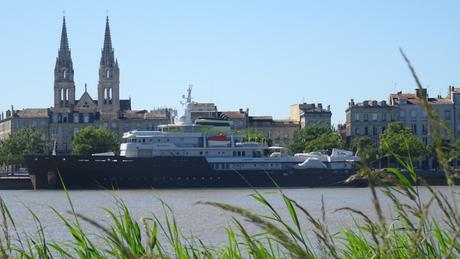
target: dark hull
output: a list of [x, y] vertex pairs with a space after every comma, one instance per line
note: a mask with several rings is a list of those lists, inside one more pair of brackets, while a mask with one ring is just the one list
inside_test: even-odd
[[32, 182], [35, 189], [56, 188], [62, 188], [61, 179], [67, 188], [78, 189], [98, 188], [111, 189], [158, 188], [190, 188], [261, 187], [324, 187], [347, 186], [365, 187], [367, 183], [363, 180], [354, 181], [349, 183], [345, 182], [348, 177], [354, 174], [355, 170], [305, 169], [275, 170], [269, 171], [264, 170], [226, 171], [213, 170], [204, 157], [164, 157], [142, 158], [108, 157], [74, 156], [26, 156], [26, 162], [30, 172]]

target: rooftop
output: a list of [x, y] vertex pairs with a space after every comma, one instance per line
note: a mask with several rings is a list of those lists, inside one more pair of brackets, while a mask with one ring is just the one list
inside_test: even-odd
[[[399, 102], [403, 101], [401, 100], [405, 100], [406, 104], [411, 104], [415, 105], [422, 104], [422, 99], [418, 98], [416, 94], [412, 93], [406, 93], [398, 92], [398, 93], [390, 95], [390, 102], [394, 105], [403, 104]], [[438, 96], [438, 98], [429, 98], [427, 99], [429, 104], [451, 104], [453, 103], [451, 99]]]

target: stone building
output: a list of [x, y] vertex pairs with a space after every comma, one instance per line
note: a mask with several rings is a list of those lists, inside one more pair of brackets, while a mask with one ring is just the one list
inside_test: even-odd
[[331, 126], [331, 118], [332, 114], [329, 105], [325, 110], [321, 103], [316, 104], [301, 103], [303, 104], [295, 104], [290, 106], [290, 120], [292, 121], [299, 122], [301, 128], [307, 127], [313, 125], [323, 125], [330, 128]]
[[[431, 143], [430, 131], [428, 121], [427, 113], [422, 104], [423, 98], [427, 98], [428, 104], [436, 111], [438, 115], [452, 131], [458, 133], [457, 121], [460, 119], [460, 112], [456, 109], [460, 104], [460, 93], [458, 88], [449, 87], [448, 97], [437, 96], [437, 98], [432, 98], [428, 96], [426, 89], [416, 89], [416, 93], [406, 93], [398, 92], [390, 95], [390, 104], [399, 108], [399, 120], [406, 128], [410, 128], [425, 144]], [[451, 141], [447, 132], [442, 132], [446, 141]]]
[[114, 54], [108, 16], [106, 21], [103, 47], [101, 53], [98, 76], [99, 80], [97, 87], [97, 99], [93, 99], [88, 92], [86, 84], [83, 94], [76, 100], [76, 87], [74, 81], [74, 69], [67, 34], [66, 21], [64, 16], [63, 20], [60, 44], [54, 70], [54, 106], [49, 109], [27, 109], [20, 111], [9, 111], [0, 122], [0, 138], [4, 138], [22, 128], [33, 127], [41, 128], [51, 143], [56, 142], [56, 152], [61, 153], [69, 153], [72, 148], [72, 141], [74, 134], [84, 127], [90, 126], [107, 128], [121, 137], [123, 132], [136, 129], [141, 130], [151, 130], [156, 129], [158, 125], [171, 123], [171, 116], [176, 113], [171, 109], [159, 109], [152, 111], [131, 109], [131, 99], [120, 99], [120, 73], [119, 64]]
[[191, 115], [192, 117], [192, 121], [194, 121], [199, 118], [217, 118], [218, 116], [217, 106], [213, 103], [205, 103], [193, 102], [192, 105]]
[[294, 132], [300, 128], [300, 126], [298, 122], [287, 120], [275, 120], [270, 116], [249, 116], [248, 121], [248, 127], [260, 131], [273, 140], [273, 145], [277, 145], [281, 146], [286, 147], [290, 144], [294, 136]]
[[43, 135], [43, 139], [49, 139], [49, 109], [31, 109], [15, 110], [12, 106], [11, 109], [0, 115], [0, 140], [8, 138], [10, 134], [13, 134], [23, 128], [27, 128], [31, 127], [39, 129]]
[[[443, 119], [456, 138], [460, 136], [460, 88], [449, 86], [447, 97], [438, 96], [435, 98], [429, 97], [426, 89], [416, 89], [414, 93], [406, 93], [398, 92], [389, 95], [389, 104], [384, 101], [364, 101], [361, 103], [355, 103], [352, 99], [346, 111], [346, 119], [345, 130], [347, 138], [349, 142], [356, 136], [369, 136], [377, 144], [379, 140], [379, 135], [385, 128], [389, 122], [395, 121], [399, 121], [407, 128], [411, 129], [421, 141], [427, 144], [431, 143], [430, 131], [427, 114], [422, 104], [423, 98], [427, 98], [428, 103], [437, 113], [439, 118]], [[452, 141], [449, 136], [449, 132], [443, 131], [443, 137], [447, 142]]]
[[226, 119], [233, 122], [233, 126], [232, 124], [233, 129], [238, 130], [242, 130], [247, 128], [249, 123], [249, 109], [243, 110], [244, 109], [239, 109], [239, 111], [225, 111], [219, 112], [219, 118]]
[[388, 105], [386, 101], [367, 100], [356, 104], [353, 99], [349, 103], [346, 112], [346, 122], [345, 127], [340, 130], [345, 130], [345, 134], [347, 143], [351, 143], [354, 138], [360, 136], [367, 136], [373, 140], [375, 144], [379, 144], [379, 136], [385, 129], [390, 122], [398, 120], [399, 108], [392, 105]]

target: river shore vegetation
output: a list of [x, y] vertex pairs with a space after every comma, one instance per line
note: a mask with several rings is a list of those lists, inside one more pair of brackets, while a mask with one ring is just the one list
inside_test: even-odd
[[[356, 148], [361, 149], [362, 163], [359, 172], [350, 179], [365, 178], [369, 183], [369, 204], [373, 209], [374, 214], [370, 215], [348, 206], [337, 210], [347, 212], [355, 219], [354, 224], [332, 232], [326, 219], [326, 211], [323, 204], [320, 217], [316, 218], [298, 202], [279, 190], [279, 194], [290, 216], [285, 219], [270, 203], [261, 192], [255, 190], [251, 197], [265, 207], [267, 212], [262, 215], [232, 205], [201, 200], [200, 205], [216, 207], [235, 215], [232, 227], [227, 229], [227, 243], [218, 247], [207, 245], [197, 237], [186, 237], [180, 231], [172, 210], [167, 204], [163, 204], [163, 211], [148, 218], [137, 219], [132, 216], [128, 207], [122, 200], [114, 198], [117, 205], [114, 210], [104, 209], [110, 220], [106, 225], [79, 213], [72, 203], [71, 195], [66, 191], [70, 211], [54, 211], [73, 238], [69, 241], [53, 240], [48, 236], [37, 215], [30, 210], [36, 226], [36, 232], [25, 235], [17, 227], [7, 205], [0, 198], [0, 257], [38, 258], [258, 258], [460, 258], [460, 216], [457, 190], [455, 186], [456, 173], [451, 166], [451, 161], [457, 158], [458, 146], [454, 144], [448, 145], [443, 141], [442, 132], [450, 131], [424, 99], [424, 104], [430, 124], [433, 145], [431, 151], [437, 158], [447, 179], [449, 193], [442, 193], [424, 183], [423, 179], [418, 179], [413, 163], [414, 159], [427, 153], [416, 144], [409, 144], [410, 136], [398, 138], [388, 134], [381, 138], [386, 155], [397, 161], [402, 169], [390, 168], [383, 170], [372, 169], [368, 166], [377, 155], [377, 150], [372, 149], [368, 140], [362, 139], [355, 143]], [[388, 216], [382, 204], [382, 194], [390, 201], [392, 215]], [[244, 227], [243, 220], [259, 227], [259, 232], [251, 233]], [[419, 88], [423, 87], [410, 63], [401, 51]], [[430, 192], [428, 199], [422, 199], [419, 185]], [[97, 234], [88, 232], [83, 224], [89, 224], [99, 230]], [[393, 131], [403, 134], [409, 133], [394, 126]], [[418, 151], [412, 154], [411, 149]]]

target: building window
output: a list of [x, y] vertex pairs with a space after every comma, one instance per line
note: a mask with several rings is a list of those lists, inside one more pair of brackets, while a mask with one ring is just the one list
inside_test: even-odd
[[377, 135], [377, 127], [374, 126], [372, 129], [373, 132], [372, 132], [374, 136]]
[[364, 121], [368, 121], [368, 114], [366, 113], [362, 114], [364, 115]]
[[401, 120], [405, 120], [405, 117], [406, 115], [404, 110], [401, 110], [400, 113], [400, 118]]
[[411, 126], [412, 130], [414, 133], [415, 134], [417, 134], [417, 125], [416, 124], [412, 124]]
[[89, 123], [89, 114], [85, 113], [83, 117], [84, 124], [85, 123]]
[[73, 116], [73, 122], [75, 123], [79, 123], [79, 114], [78, 113], [74, 113]]
[[378, 114], [377, 113], [373, 113], [372, 115], [372, 119], [373, 121], [377, 121], [378, 119]]
[[450, 121], [451, 119], [451, 111], [449, 110], [445, 110], [445, 119], [446, 121]]
[[422, 116], [422, 120], [426, 120], [427, 118], [427, 112], [424, 110], [423, 109], [421, 116]]
[[368, 126], [364, 127], [364, 135], [369, 135], [368, 127], [366, 127]]
[[417, 119], [417, 111], [415, 110], [411, 110], [410, 116], [411, 114], [411, 120], [414, 121]]
[[423, 124], [422, 125], [422, 133], [423, 135], [427, 135], [428, 133], [427, 125]]
[[360, 115], [361, 114], [357, 113], [355, 114], [354, 115], [354, 121], [359, 121], [360, 119]]

